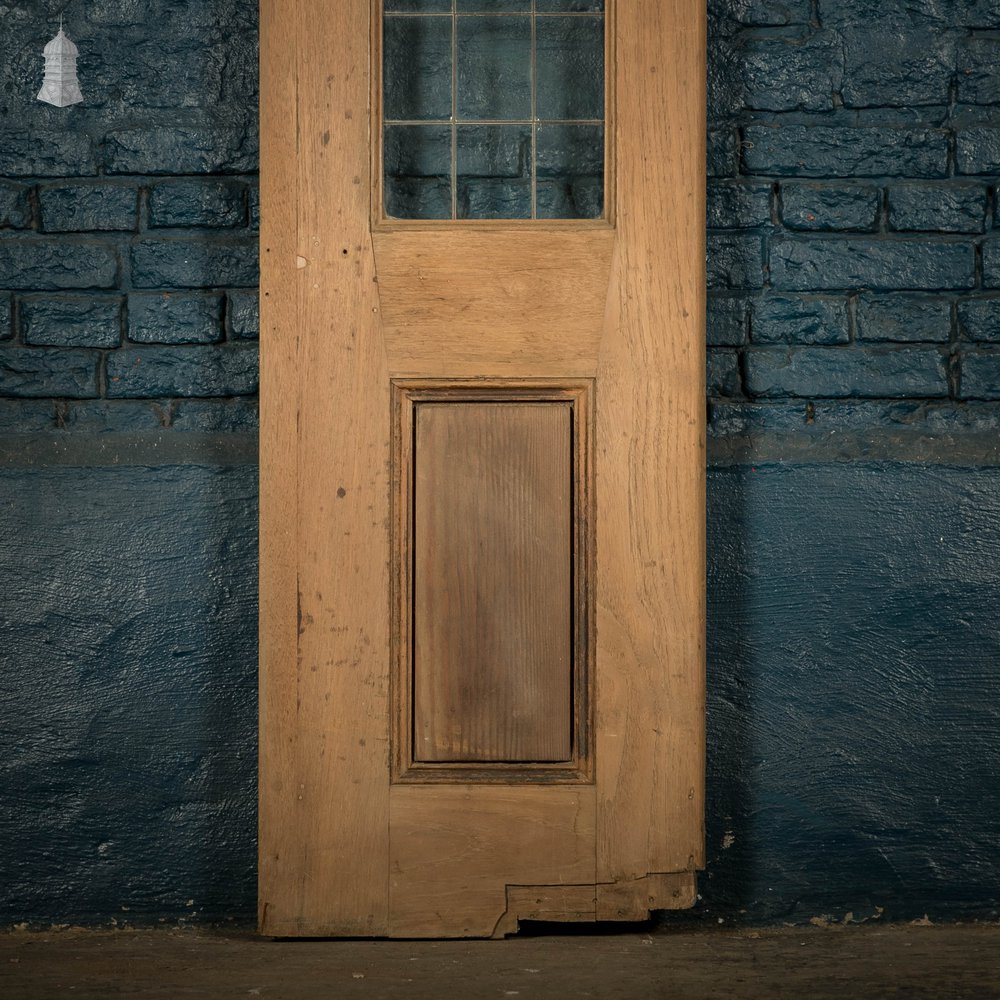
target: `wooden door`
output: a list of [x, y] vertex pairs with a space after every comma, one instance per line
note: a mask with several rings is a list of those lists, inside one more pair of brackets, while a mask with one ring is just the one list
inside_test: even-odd
[[[278, 936], [490, 937], [515, 931], [519, 920], [641, 920], [653, 909], [691, 906], [703, 857], [704, 661], [704, 281], [705, 15], [702, 0], [524, 0], [530, 10], [597, 11], [603, 19], [606, 115], [602, 206], [594, 219], [543, 219], [535, 160], [531, 197], [506, 220], [461, 220], [453, 178], [436, 193], [443, 221], [389, 218], [383, 160], [382, 4], [371, 0], [265, 0], [262, 4], [262, 340], [259, 918], [262, 933]], [[534, 96], [524, 142], [541, 142]], [[456, 149], [455, 118], [445, 110], [440, 135]]]

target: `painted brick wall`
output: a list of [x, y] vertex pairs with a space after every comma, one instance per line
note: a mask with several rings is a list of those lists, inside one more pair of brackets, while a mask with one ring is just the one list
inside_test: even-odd
[[[708, 867], [697, 914], [715, 923], [1000, 915], [1000, 447], [1000, 236], [995, 235], [1000, 152], [1000, 8], [994, 0], [710, 0], [710, 342]], [[37, 103], [42, 47], [55, 30], [42, 0], [0, 5], [0, 780], [0, 923], [253, 921], [255, 897], [256, 610], [256, 0], [93, 0], [68, 7], [67, 32], [79, 43], [84, 105], [61, 110]]]
[[79, 69], [85, 104], [61, 110], [37, 102], [42, 48], [53, 32], [48, 3], [34, 1], [0, 8], [0, 59], [5, 84], [0, 95], [0, 428], [9, 432], [45, 431], [252, 430], [256, 425], [257, 355], [257, 240], [256, 5], [242, 0], [156, 0], [138, 5], [124, 0], [100, 0], [70, 8], [66, 28], [80, 49]]
[[[920, 400], [922, 415], [984, 410], [977, 402], [1000, 400], [1000, 243], [996, 178], [1000, 171], [1000, 5], [954, 0], [870, 4], [848, 0], [713, 0], [711, 10], [709, 196], [709, 392], [723, 433], [740, 420], [751, 426], [808, 412], [798, 400], [814, 401], [807, 420], [834, 427], [852, 409], [827, 400]], [[885, 408], [868, 407], [872, 420], [884, 423]]]

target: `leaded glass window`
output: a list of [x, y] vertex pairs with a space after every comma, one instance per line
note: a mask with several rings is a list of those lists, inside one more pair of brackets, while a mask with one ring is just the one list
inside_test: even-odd
[[604, 0], [383, 0], [383, 206], [386, 217], [402, 219], [594, 219], [603, 216], [605, 196], [605, 143]]

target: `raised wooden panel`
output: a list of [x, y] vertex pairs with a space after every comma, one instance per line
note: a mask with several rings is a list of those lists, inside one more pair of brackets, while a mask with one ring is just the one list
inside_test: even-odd
[[572, 406], [565, 402], [465, 402], [418, 404], [414, 416], [414, 757], [416, 761], [568, 761], [572, 753], [572, 519]]
[[377, 231], [374, 236], [381, 307], [389, 369], [393, 376], [459, 377], [498, 375], [510, 377], [581, 377], [595, 374], [604, 318], [614, 233], [605, 223], [578, 228], [518, 229], [512, 231], [488, 227], [472, 229]]
[[395, 937], [436, 937], [447, 927], [448, 936], [489, 937], [500, 931], [508, 908], [507, 885], [594, 885], [594, 787], [415, 786], [397, 785], [391, 790], [390, 928]]

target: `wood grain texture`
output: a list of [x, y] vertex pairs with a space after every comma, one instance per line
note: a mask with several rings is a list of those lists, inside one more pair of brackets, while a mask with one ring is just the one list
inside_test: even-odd
[[631, 0], [616, 6], [616, 85], [617, 241], [597, 385], [597, 583], [598, 881], [611, 883], [645, 877], [648, 873], [692, 869], [703, 863], [705, 551], [704, 259], [705, 11], [703, 0]]
[[592, 885], [567, 886], [507, 886], [507, 910], [495, 929], [493, 937], [503, 937], [517, 932], [521, 921], [566, 922], [593, 922], [596, 918], [597, 887]]
[[392, 935], [404, 937], [493, 937], [507, 910], [507, 885], [594, 885], [594, 786], [562, 787], [394, 786], [391, 792], [391, 825], [392, 831], [390, 897]]
[[650, 911], [691, 908], [696, 900], [696, 875], [692, 872], [653, 874], [641, 879], [610, 884], [600, 884], [596, 886], [596, 919], [612, 921], [639, 921], [649, 919]]
[[[287, 390], [295, 374], [295, 412], [282, 418], [296, 428], [294, 487], [282, 486], [286, 517], [297, 517], [294, 591], [297, 608], [297, 655], [282, 652], [280, 672], [269, 668], [262, 697], [295, 706], [294, 717], [269, 715], [265, 754], [280, 743], [294, 746], [294, 757], [282, 773], [284, 813], [276, 816], [272, 803], [261, 849], [270, 859], [268, 880], [261, 888], [267, 934], [370, 935], [386, 934], [388, 893], [388, 663], [389, 383], [382, 343], [368, 213], [369, 6], [366, 0], [298, 0], [296, 17], [271, 21], [267, 47], [289, 45], [275, 36], [295, 27], [296, 141], [282, 152], [296, 163], [297, 212], [287, 218], [270, 215], [272, 231], [296, 227], [296, 304], [283, 300], [276, 319], [285, 330], [297, 329], [299, 342], [292, 372], [288, 355], [275, 357], [265, 374], [267, 399]], [[283, 644], [288, 640], [288, 621], [265, 622]], [[265, 477], [281, 475], [281, 466], [264, 470]]]
[[572, 754], [573, 573], [572, 512], [572, 408], [562, 403], [465, 403], [419, 404], [415, 413], [414, 584], [414, 758], [420, 761], [566, 761]]
[[376, 232], [375, 245], [389, 368], [392, 376], [485, 377], [498, 374], [509, 377], [592, 376], [596, 370], [614, 235], [609, 226], [577, 228], [465, 229], [458, 228]]

